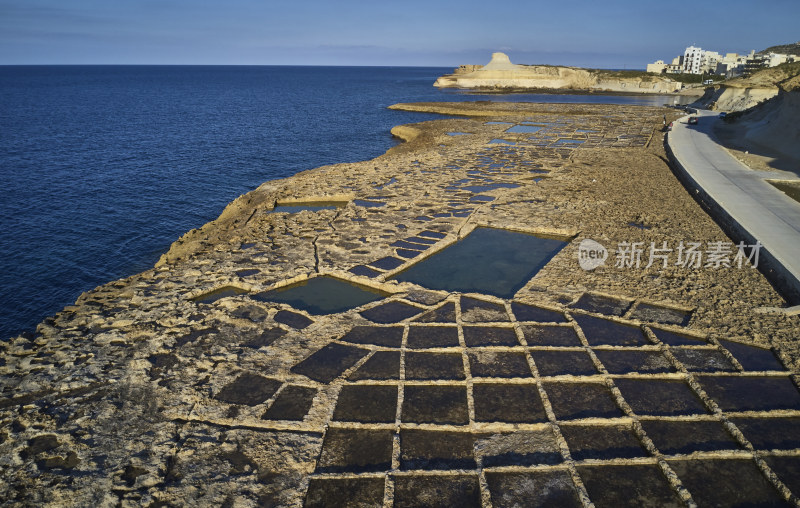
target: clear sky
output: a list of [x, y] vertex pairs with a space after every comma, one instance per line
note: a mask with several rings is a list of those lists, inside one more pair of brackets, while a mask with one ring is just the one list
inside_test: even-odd
[[657, 59], [669, 60], [693, 44], [713, 51], [742, 53], [800, 40], [800, 0], [527, 0], [438, 2], [434, 0], [368, 0], [0, 0], [0, 64], [193, 64], [454, 66], [464, 63], [487, 63], [493, 51], [505, 51], [514, 63], [569, 65], [608, 68], [640, 68]]

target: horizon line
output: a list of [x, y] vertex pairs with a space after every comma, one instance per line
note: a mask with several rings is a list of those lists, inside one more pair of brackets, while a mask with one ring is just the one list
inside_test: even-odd
[[[120, 67], [326, 67], [349, 68], [430, 68], [434, 69], [445, 68], [457, 68], [463, 64], [454, 65], [372, 65], [366, 64], [362, 65], [346, 64], [224, 64], [216, 63], [212, 64], [202, 63], [0, 63], [0, 67]], [[568, 67], [592, 70], [635, 71], [647, 71], [643, 68], [589, 67], [572, 65], [536, 63], [532, 64], [519, 64], [527, 66]]]

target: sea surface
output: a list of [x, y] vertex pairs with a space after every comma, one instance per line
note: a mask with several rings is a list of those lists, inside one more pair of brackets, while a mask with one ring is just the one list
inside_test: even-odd
[[0, 262], [0, 340], [35, 328], [36, 324], [74, 301], [82, 293], [103, 283], [149, 269], [181, 234], [216, 218], [228, 202], [268, 180], [281, 178], [326, 164], [358, 161], [376, 157], [398, 142], [388, 132], [395, 125], [439, 118], [434, 115], [387, 110], [387, 106], [397, 102], [479, 100], [663, 105], [671, 98], [588, 95], [478, 94], [436, 89], [431, 84], [451, 68], [229, 66], [0, 66]]

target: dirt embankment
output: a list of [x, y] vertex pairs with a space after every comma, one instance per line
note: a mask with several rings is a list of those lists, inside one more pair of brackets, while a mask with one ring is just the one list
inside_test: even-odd
[[729, 112], [733, 112], [744, 111], [772, 98], [778, 94], [779, 89], [773, 86], [767, 87], [758, 87], [736, 86], [726, 84], [708, 88], [703, 96], [694, 103], [694, 105], [707, 109]]
[[[742, 113], [729, 116], [728, 122], [717, 131], [726, 146], [743, 153], [736, 154], [747, 164], [758, 169], [784, 169], [800, 174], [800, 127], [797, 120], [800, 115], [800, 64], [791, 64], [761, 71], [742, 83], [761, 84], [772, 82], [775, 92], [769, 99], [753, 104], [746, 108], [735, 108], [728, 111], [741, 111]], [[740, 93], [738, 100], [744, 103], [746, 96], [753, 97], [753, 93]], [[730, 91], [729, 96], [733, 99], [736, 95]], [[730, 100], [726, 105], [734, 104]]]
[[741, 127], [746, 131], [745, 138], [759, 144], [772, 147], [779, 152], [800, 162], [800, 126], [798, 126], [798, 118], [800, 118], [800, 90], [789, 92], [781, 91], [777, 96], [762, 107], [755, 110], [743, 118]]
[[706, 89], [706, 93], [694, 104], [700, 107], [727, 112], [744, 111], [754, 107], [779, 95], [780, 91], [790, 91], [796, 88], [800, 73], [800, 63], [792, 63], [761, 70], [747, 77], [733, 79], [719, 85]]

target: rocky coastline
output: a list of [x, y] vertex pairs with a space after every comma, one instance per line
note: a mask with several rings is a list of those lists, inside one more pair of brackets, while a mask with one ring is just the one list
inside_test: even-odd
[[[800, 372], [799, 317], [764, 310], [785, 308], [785, 302], [757, 269], [647, 264], [647, 246], [731, 241], [686, 191], [671, 171], [663, 146], [663, 122], [677, 119], [675, 110], [656, 107], [483, 102], [399, 104], [392, 108], [459, 117], [395, 127], [391, 133], [405, 141], [374, 160], [326, 166], [267, 183], [229, 203], [219, 218], [179, 238], [151, 270], [97, 287], [29, 333], [0, 344], [0, 498], [6, 506], [325, 506], [354, 494], [365, 505], [424, 503], [435, 489], [452, 502], [488, 506], [515, 489], [513, 474], [550, 474], [577, 501], [587, 503], [613, 494], [599, 485], [617, 480], [604, 474], [617, 466], [657, 472], [651, 496], [683, 503], [705, 499], [683, 455], [662, 450], [650, 422], [721, 422], [743, 448], [698, 458], [752, 464], [755, 499], [792, 499], [791, 482], [774, 458], [797, 452], [769, 455], [754, 450], [755, 437], [739, 419], [751, 417], [750, 409], [731, 409], [714, 383], [716, 379], [796, 381]], [[457, 291], [397, 280], [398, 275], [485, 228], [565, 239], [566, 245], [509, 297]], [[335, 312], [314, 312], [269, 299], [275, 290], [326, 277], [368, 289], [374, 300]], [[626, 384], [651, 381], [676, 384], [680, 379], [708, 409], [674, 418], [643, 416]], [[573, 382], [607, 387], [619, 414], [564, 422], [555, 389]], [[615, 458], [609, 470], [582, 456], [573, 435], [610, 428], [626, 428], [645, 455]], [[480, 388], [500, 386], [547, 392], [540, 420], [499, 413], [484, 417]], [[613, 362], [634, 343], [595, 343], [591, 323], [633, 332], [646, 345], [632, 351], [667, 363], [617, 370]], [[441, 404], [425, 394], [467, 389], [461, 417], [428, 421], [418, 414]], [[546, 354], [586, 354], [593, 372], [547, 371]], [[580, 245], [589, 239], [608, 247], [608, 262], [587, 272], [579, 263]], [[499, 384], [502, 355], [524, 357], [525, 376]], [[615, 264], [615, 248], [634, 241], [646, 246], [641, 264]], [[440, 331], [454, 332], [454, 344], [412, 345], [412, 335], [423, 328], [436, 340]], [[576, 334], [575, 343], [536, 346], [539, 329]], [[487, 335], [508, 331], [513, 342], [471, 343], [468, 331], [479, 328]], [[444, 364], [414, 366], [426, 354], [454, 361], [455, 376], [447, 379]], [[434, 463], [427, 453], [451, 453], [465, 445], [464, 455]], [[800, 407], [759, 408], [797, 419]], [[536, 467], [516, 455], [535, 444]], [[317, 207], [276, 213], [276, 206]], [[513, 463], [505, 463], [508, 447], [517, 451]], [[684, 340], [695, 345], [677, 347], [668, 340]]]
[[621, 77], [609, 72], [571, 67], [513, 64], [505, 53], [496, 52], [492, 54], [491, 62], [483, 66], [473, 65], [462, 65], [451, 74], [439, 77], [433, 85], [442, 88], [459, 88], [484, 91], [494, 90], [500, 92], [554, 90], [585, 93], [630, 94], [670, 94], [681, 90], [682, 84], [665, 77], [654, 75], [644, 75], [633, 77]]

